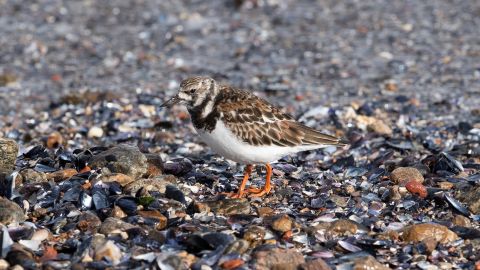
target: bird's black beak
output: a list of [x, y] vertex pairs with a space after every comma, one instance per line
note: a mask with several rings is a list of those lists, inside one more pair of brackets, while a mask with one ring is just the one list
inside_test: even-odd
[[165, 102], [161, 105], [159, 106], [162, 107], [170, 107], [174, 105], [179, 103], [182, 100], [177, 96], [179, 95], [176, 95], [174, 96]]

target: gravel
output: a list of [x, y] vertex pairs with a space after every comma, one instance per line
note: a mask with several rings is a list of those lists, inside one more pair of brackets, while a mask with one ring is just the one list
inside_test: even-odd
[[[329, 1], [259, 0], [217, 1], [44, 1], [28, 3], [12, 0], [0, 0], [0, 194], [2, 249], [0, 267], [60, 269], [371, 269], [474, 269], [480, 267], [480, 218], [478, 209], [480, 193], [480, 38], [478, 34], [480, 3], [476, 1]], [[195, 74], [209, 75], [220, 81], [253, 90], [304, 123], [319, 130], [346, 138], [351, 143], [347, 149], [328, 148], [287, 157], [273, 164], [273, 192], [262, 198], [226, 199], [222, 193], [235, 191], [241, 181], [242, 166], [217, 156], [195, 136], [184, 107], [160, 108], [160, 104], [177, 90], [180, 80]], [[259, 165], [248, 184], [262, 187], [264, 173]]]

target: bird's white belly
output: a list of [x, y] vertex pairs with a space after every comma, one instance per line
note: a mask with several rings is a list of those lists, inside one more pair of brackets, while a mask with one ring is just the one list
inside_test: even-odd
[[259, 163], [265, 163], [275, 161], [287, 155], [301, 151], [313, 149], [319, 147], [307, 146], [291, 147], [269, 146], [253, 146], [239, 139], [224, 125], [222, 121], [217, 121], [217, 123], [214, 130], [210, 133], [200, 130], [197, 131], [203, 141], [212, 148], [212, 150], [228, 159], [244, 164]]

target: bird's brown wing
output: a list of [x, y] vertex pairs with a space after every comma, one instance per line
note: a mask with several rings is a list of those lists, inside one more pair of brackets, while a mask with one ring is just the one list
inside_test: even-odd
[[321, 133], [294, 120], [290, 115], [283, 113], [278, 109], [266, 101], [246, 91], [228, 88], [223, 90], [226, 92], [223, 99], [219, 101], [217, 108], [221, 116], [220, 120], [238, 137], [244, 141], [252, 145], [266, 146], [273, 145], [288, 147], [307, 145], [345, 145], [341, 140], [333, 136]]

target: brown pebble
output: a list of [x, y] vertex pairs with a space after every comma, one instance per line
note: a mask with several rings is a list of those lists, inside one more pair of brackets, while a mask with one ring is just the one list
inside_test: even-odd
[[54, 131], [56, 132], [53, 132], [48, 136], [46, 144], [47, 148], [53, 149], [57, 148], [62, 145], [63, 145], [63, 139], [62, 135], [58, 132]]
[[467, 227], [468, 228], [472, 226], [471, 223], [470, 219], [462, 215], [455, 215], [454, 219], [453, 220], [453, 224], [459, 226], [463, 227]]
[[458, 239], [457, 234], [450, 230], [445, 226], [433, 223], [424, 223], [422, 224], [418, 224], [409, 226], [403, 229], [401, 238], [406, 242], [420, 242], [428, 238], [433, 238], [437, 241], [443, 243], [447, 243]]
[[453, 188], [454, 184], [450, 182], [444, 181], [438, 183], [439, 188], [448, 190]]
[[418, 169], [411, 167], [399, 167], [397, 168], [391, 172], [390, 177], [391, 181], [395, 184], [405, 185], [408, 181], [414, 180], [418, 182], [418, 183], [422, 183], [424, 182], [424, 178], [423, 176]]
[[274, 212], [275, 211], [271, 208], [269, 207], [259, 207], [257, 210], [257, 212], [259, 216], [260, 217], [271, 216]]
[[283, 233], [284, 233], [292, 229], [293, 226], [293, 222], [291, 218], [287, 215], [282, 215], [274, 218], [271, 226], [273, 230]]
[[76, 169], [70, 168], [66, 168], [68, 169], [65, 169], [50, 173], [47, 174], [47, 178], [48, 180], [52, 180], [56, 182], [59, 182], [67, 179], [78, 173]]

